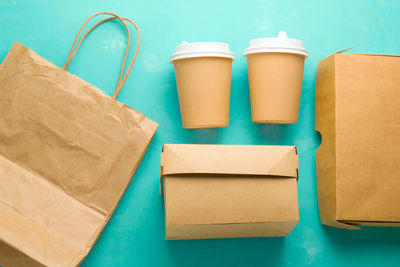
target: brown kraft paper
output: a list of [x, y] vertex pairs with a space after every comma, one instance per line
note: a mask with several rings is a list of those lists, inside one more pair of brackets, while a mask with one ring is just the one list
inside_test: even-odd
[[[135, 110], [115, 100], [132, 67], [138, 48], [125, 76], [121, 75], [113, 98], [106, 95], [99, 89], [66, 71], [69, 63], [75, 54], [72, 49], [64, 68], [60, 68], [38, 55], [30, 49], [16, 42], [0, 66], [0, 266], [75, 266], [81, 263], [92, 247], [112, 214], [135, 172], [157, 128], [157, 124]], [[77, 49], [86, 35], [95, 27], [104, 22], [113, 19], [119, 19], [128, 31], [125, 21], [132, 21], [107, 12], [101, 12], [90, 17], [81, 28], [78, 35], [89, 20], [101, 14], [112, 15], [94, 26], [86, 33], [78, 44]]]
[[318, 198], [321, 223], [335, 227], [349, 229], [359, 229], [357, 225], [380, 226], [400, 226], [400, 88], [400, 57], [387, 55], [349, 54], [335, 53], [319, 62], [316, 83], [316, 130], [321, 133], [322, 142], [316, 153]]
[[232, 59], [228, 58], [214, 57], [198, 57], [194, 58], [177, 59], [173, 62], [174, 66], [178, 92], [183, 128], [191, 129], [198, 128], [207, 128], [224, 127], [228, 126], [229, 122], [230, 91], [231, 83], [231, 71]]
[[270, 52], [266, 53], [256, 53], [247, 55], [249, 86], [251, 103], [252, 121], [256, 123], [287, 124], [297, 123], [298, 119], [301, 91], [305, 56], [291, 53], [275, 53]]
[[295, 146], [262, 146], [240, 145], [205, 145], [165, 144], [161, 156], [161, 173], [163, 177], [165, 214], [166, 239], [191, 239], [248, 237], [287, 236], [297, 224], [299, 219], [297, 192], [298, 164], [298, 158]]

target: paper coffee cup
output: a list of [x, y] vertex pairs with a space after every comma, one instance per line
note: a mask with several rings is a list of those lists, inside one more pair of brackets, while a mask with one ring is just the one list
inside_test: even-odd
[[245, 51], [244, 56], [247, 57], [249, 85], [251, 105], [252, 121], [256, 123], [287, 124], [298, 122], [298, 116], [302, 83], [304, 64], [305, 59], [308, 57], [307, 50], [304, 49], [302, 41], [288, 38], [285, 32], [281, 31], [278, 38], [262, 38], [251, 40], [249, 47]]
[[231, 65], [234, 58], [233, 54], [229, 49], [229, 45], [224, 43], [208, 42], [188, 43], [184, 42], [176, 47], [175, 52], [171, 57], [171, 62], [174, 66], [176, 80], [183, 127], [191, 129], [198, 128], [211, 128], [228, 126], [229, 122], [230, 89], [231, 83]]

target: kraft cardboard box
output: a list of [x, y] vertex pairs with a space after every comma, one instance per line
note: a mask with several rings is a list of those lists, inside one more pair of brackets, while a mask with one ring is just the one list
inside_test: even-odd
[[336, 53], [320, 61], [318, 67], [316, 83], [316, 130], [320, 132], [322, 141], [316, 152], [318, 197], [321, 222], [330, 226], [348, 229], [359, 229], [358, 225], [387, 226], [400, 226], [400, 57], [388, 55], [346, 54]]
[[194, 239], [248, 237], [285, 236], [289, 234], [298, 222], [299, 218], [297, 188], [298, 170], [298, 158], [295, 146], [256, 146], [234, 145], [164, 145], [161, 157], [161, 174], [163, 178], [165, 213], [165, 223], [166, 239]]

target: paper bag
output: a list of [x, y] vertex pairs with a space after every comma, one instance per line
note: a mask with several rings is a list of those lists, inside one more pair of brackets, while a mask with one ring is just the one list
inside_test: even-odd
[[334, 227], [349, 229], [358, 229], [357, 225], [392, 226], [400, 226], [400, 56], [359, 54], [349, 54], [335, 53], [319, 62], [316, 83], [316, 110], [315, 114], [316, 130], [320, 132], [322, 141], [316, 152], [317, 179], [319, 210], [322, 223]]
[[297, 189], [298, 167], [298, 156], [295, 146], [216, 145], [164, 144], [161, 156], [161, 173], [163, 177], [164, 193], [166, 239], [193, 239], [216, 238], [259, 237], [287, 236], [297, 224], [299, 220]]
[[[157, 128], [157, 124], [135, 110], [115, 100], [133, 64], [133, 59], [124, 77], [121, 74], [113, 99], [92, 85], [65, 71], [76, 52], [72, 48], [65, 68], [59, 68], [23, 45], [15, 43], [0, 66], [0, 266], [75, 266], [81, 262], [94, 244], [113, 212], [134, 174]], [[125, 21], [131, 21], [111, 13], [103, 12], [91, 16], [82, 27], [77, 37], [90, 19], [101, 14], [108, 14], [112, 16], [101, 21], [87, 32], [78, 44], [77, 49], [86, 35], [96, 26], [108, 20], [119, 19], [131, 35]]]

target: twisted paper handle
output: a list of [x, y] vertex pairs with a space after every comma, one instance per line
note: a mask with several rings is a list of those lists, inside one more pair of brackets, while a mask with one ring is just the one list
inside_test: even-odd
[[[138, 27], [135, 22], [127, 18], [118, 16], [119, 15], [109, 12], [99, 12], [89, 17], [84, 23], [81, 27], [76, 36], [73, 43], [68, 56], [67, 61], [63, 67], [66, 71], [71, 61], [74, 57], [81, 44], [88, 34], [98, 26], [105, 22], [115, 19], [118, 19], [124, 26], [127, 32], [128, 36], [127, 45], [125, 51], [120, 73], [117, 85], [113, 95], [113, 99], [116, 99], [130, 72], [132, 68], [136, 58], [139, 49], [140, 43], [140, 31]], [[123, 75], [130, 44], [130, 31], [125, 21], [130, 22], [135, 28], [138, 34], [138, 38], [135, 52], [132, 60], [124, 76]], [[81, 38], [76, 47], [74, 47], [83, 29], [88, 23], [92, 19], [97, 16], [101, 15], [103, 14], [111, 15], [112, 17], [107, 18], [102, 20], [90, 28]]]

